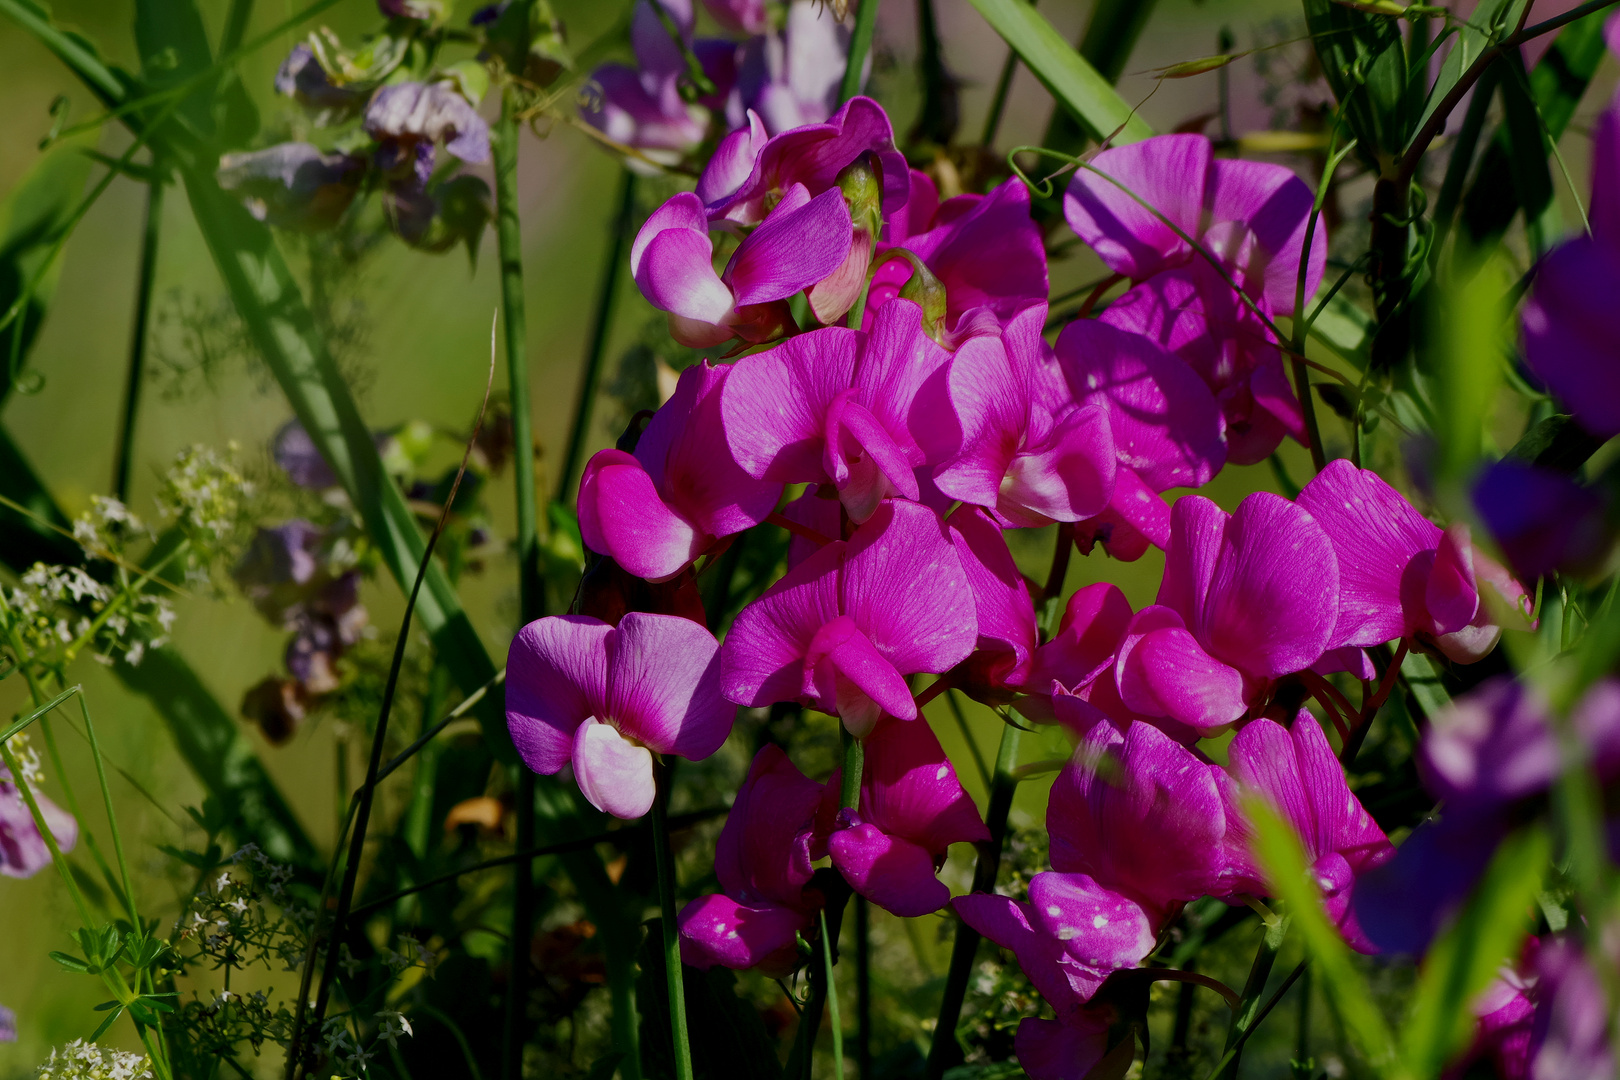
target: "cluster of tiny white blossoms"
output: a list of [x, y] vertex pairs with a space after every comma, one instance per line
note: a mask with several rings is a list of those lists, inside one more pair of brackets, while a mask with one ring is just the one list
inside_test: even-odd
[[177, 455], [156, 498], [160, 514], [180, 527], [194, 544], [225, 541], [236, 529], [241, 519], [244, 503], [254, 494], [255, 488], [234, 462], [238, 444], [232, 441], [224, 454], [204, 445], [195, 445]]
[[62, 1047], [53, 1049], [48, 1060], [39, 1066], [36, 1073], [37, 1080], [144, 1080], [153, 1076], [149, 1058], [145, 1055], [104, 1048], [81, 1039], [75, 1039]]
[[148, 526], [121, 501], [107, 496], [93, 495], [91, 508], [75, 519], [72, 532], [87, 559], [105, 559], [119, 551], [131, 540], [137, 538], [151, 539], [152, 534]]

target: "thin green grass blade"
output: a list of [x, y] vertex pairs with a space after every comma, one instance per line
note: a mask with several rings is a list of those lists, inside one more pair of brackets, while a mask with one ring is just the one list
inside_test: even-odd
[[68, 688], [54, 698], [38, 707], [26, 715], [0, 731], [0, 743], [6, 742], [74, 695], [82, 692], [82, 687], [75, 685]]

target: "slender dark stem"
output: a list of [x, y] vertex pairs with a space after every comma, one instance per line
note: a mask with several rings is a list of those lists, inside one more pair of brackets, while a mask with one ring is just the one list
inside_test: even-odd
[[871, 998], [870, 975], [870, 903], [864, 896], [856, 896], [855, 903], [857, 1010], [856, 1058], [859, 1080], [868, 1080], [872, 1077], [871, 1058]]
[[660, 784], [651, 809], [651, 827], [656, 863], [658, 889], [661, 912], [662, 933], [676, 1076], [677, 1080], [692, 1080], [693, 1070], [690, 1043], [688, 1039], [683, 975], [675, 908], [675, 871], [670, 847], [667, 803], [670, 796], [667, 767], [659, 766]]
[[1456, 210], [1499, 79], [1499, 68], [1492, 64], [1483, 71], [1461, 126], [1450, 150], [1446, 172], [1436, 201], [1432, 219], [1434, 230], [1430, 251], [1430, 266], [1437, 266], [1440, 253], [1449, 234]]
[[[513, 440], [520, 606], [520, 623], [525, 625], [543, 615], [543, 587], [540, 574], [531, 404], [526, 356], [526, 316], [523, 289], [522, 246], [517, 179], [519, 128], [514, 115], [520, 106], [510, 85], [503, 94], [501, 114], [492, 145], [497, 209], [497, 233]], [[502, 1076], [507, 1080], [520, 1079], [525, 1038], [530, 932], [534, 917], [535, 898], [532, 868], [527, 862], [517, 864], [515, 872]], [[534, 846], [535, 775], [521, 764], [517, 766], [515, 811], [517, 847], [524, 850]]]
[[[962, 1055], [955, 1034], [980, 937], [979, 933], [958, 920], [944, 992], [924, 1073], [927, 1080], [940, 1080], [946, 1069], [960, 1062]], [[981, 845], [971, 891], [978, 893], [994, 893], [1010, 810], [1017, 786], [1016, 761], [1022, 730], [1009, 724], [1003, 728], [986, 814], [990, 840]]]
[[945, 696], [969, 750], [987, 792], [992, 788], [992, 773], [968, 724], [967, 718], [956, 697], [955, 693], [947, 688]]
[[1244, 1044], [1286, 993], [1308, 968], [1306, 962], [1302, 961], [1285, 979], [1274, 994], [1256, 1012], [1252, 1021], [1227, 1050], [1210, 1075], [1210, 1080], [1235, 1074], [1237, 1062]]
[[1004, 113], [1012, 79], [1015, 73], [1018, 61], [1016, 52], [1009, 50], [997, 80], [989, 112], [986, 118], [981, 138], [981, 146], [988, 148], [993, 145]]
[[144, 371], [150, 314], [155, 286], [155, 276], [161, 227], [165, 181], [161, 165], [154, 154], [153, 167], [155, 174], [147, 186], [147, 198], [130, 347], [126, 387], [114, 468], [113, 493], [119, 501], [127, 503], [141, 389], [144, 381]]
[[1276, 1002], [1275, 996], [1262, 1007], [1261, 1000], [1277, 956], [1285, 939], [1289, 920], [1285, 917], [1276, 917], [1267, 922], [1238, 1006], [1233, 1013], [1222, 1062], [1211, 1075], [1222, 1080], [1235, 1080], [1243, 1043]]
[[556, 478], [556, 501], [566, 502], [575, 475], [579, 470], [594, 408], [601, 370], [610, 335], [623, 270], [627, 262], [627, 252], [635, 206], [636, 178], [634, 173], [624, 169], [621, 181], [619, 205], [611, 230], [608, 257], [604, 270], [578, 399], [560, 472]]
[[859, 92], [866, 62], [872, 43], [879, 0], [861, 0], [856, 15], [855, 23], [849, 46], [846, 68], [840, 86], [839, 101], [844, 103]]
[[958, 105], [955, 81], [945, 67], [938, 31], [934, 0], [916, 0], [918, 27], [919, 51], [918, 61], [919, 79], [924, 95], [924, 104], [911, 134], [914, 141], [927, 141], [945, 147], [952, 142], [958, 125]]

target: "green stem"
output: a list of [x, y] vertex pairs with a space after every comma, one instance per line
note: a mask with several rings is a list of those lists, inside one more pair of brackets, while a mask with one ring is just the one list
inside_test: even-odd
[[46, 845], [54, 864], [61, 875], [78, 912], [82, 925], [88, 928], [94, 925], [83, 897], [72, 875], [71, 870], [52, 833], [18, 761], [8, 743], [0, 743], [0, 759], [10, 774], [11, 781], [22, 795], [35, 825]]
[[140, 928], [143, 924], [138, 914], [133, 886], [133, 879], [130, 873], [107, 778], [104, 760], [84, 694], [81, 692], [78, 697], [102, 795], [113, 848], [118, 864], [127, 912], [133, 927]]
[[126, 388], [114, 469], [113, 494], [121, 502], [127, 503], [141, 389], [143, 382], [150, 313], [155, 286], [155, 275], [162, 220], [163, 197], [166, 184], [160, 164], [154, 153], [153, 168], [156, 174], [147, 187], [147, 199]]
[[[660, 783], [652, 808], [652, 828], [661, 914], [662, 932], [676, 1075], [677, 1080], [692, 1080], [693, 1072], [690, 1043], [688, 1038], [683, 976], [675, 909], [675, 871], [670, 846], [666, 804], [671, 793], [665, 783]], [[660, 767], [660, 779], [667, 779], [667, 771]]]
[[556, 501], [566, 502], [575, 475], [581, 467], [584, 447], [593, 413], [602, 366], [609, 339], [623, 271], [627, 263], [627, 253], [635, 207], [637, 178], [627, 168], [622, 175], [618, 210], [611, 228], [608, 257], [604, 270], [578, 399], [560, 472], [556, 479]]
[[[944, 991], [924, 1072], [926, 1080], [940, 1080], [946, 1069], [960, 1062], [962, 1055], [955, 1034], [980, 937], [978, 933], [959, 919]], [[1007, 831], [1009, 813], [1018, 782], [1015, 766], [1022, 730], [1008, 723], [1003, 729], [985, 816], [991, 839], [980, 848], [971, 891], [978, 893], [993, 893]]]
[[843, 1037], [838, 996], [833, 969], [833, 960], [825, 909], [818, 911], [822, 938], [823, 974], [827, 988], [826, 994], [833, 1044], [834, 1073], [837, 1080], [843, 1080]]
[[844, 102], [859, 93], [865, 65], [872, 43], [879, 0], [860, 0], [856, 14], [854, 27], [850, 42], [846, 68], [840, 85], [839, 102]]
[[1219, 1080], [1236, 1080], [1242, 1045], [1252, 1030], [1270, 1009], [1270, 1004], [1264, 1004], [1262, 997], [1278, 954], [1286, 937], [1289, 921], [1286, 916], [1275, 916], [1265, 921], [1264, 934], [1243, 989], [1239, 1005], [1233, 1014], [1224, 1048], [1226, 1052], [1221, 1065], [1213, 1075]]
[[864, 1080], [872, 1077], [871, 1050], [870, 926], [870, 902], [863, 896], [856, 896], [855, 902], [857, 1009], [856, 1059], [859, 1077]]
[[858, 809], [864, 763], [864, 750], [863, 741], [852, 734], [847, 727], [841, 726], [842, 762], [840, 784], [840, 807], [853, 810]]
[[[492, 146], [497, 207], [497, 232], [510, 402], [514, 444], [514, 472], [519, 573], [520, 624], [527, 624], [543, 615], [543, 585], [540, 572], [531, 404], [525, 350], [526, 333], [521, 234], [517, 178], [519, 131], [516, 115], [521, 106], [513, 86], [506, 88]], [[515, 867], [509, 971], [502, 1075], [508, 1080], [521, 1078], [526, 1015], [530, 935], [534, 917], [535, 899], [532, 866], [522, 862]], [[516, 843], [520, 850], [534, 846], [536, 775], [520, 762], [516, 767]]]
[[947, 688], [944, 695], [970, 752], [987, 794], [992, 786], [992, 772], [982, 753], [969, 725], [965, 714], [956, 696], [955, 688]]

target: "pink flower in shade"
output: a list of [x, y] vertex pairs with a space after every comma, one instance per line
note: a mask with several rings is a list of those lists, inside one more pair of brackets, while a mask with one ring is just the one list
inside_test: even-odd
[[752, 34], [764, 33], [770, 26], [770, 17], [765, 0], [703, 0], [704, 6], [717, 23], [733, 33]]
[[904, 300], [886, 307], [868, 334], [833, 326], [796, 336], [770, 350], [745, 357], [736, 364], [720, 398], [726, 441], [737, 464], [752, 477], [776, 482], [829, 484], [836, 489], [853, 522], [868, 519], [883, 499], [898, 496], [914, 500], [921, 496], [916, 470], [942, 461], [954, 451], [959, 439], [947, 392], [948, 354], [922, 332], [920, 308]]
[[[20, 790], [5, 770], [0, 768], [0, 875], [17, 878], [29, 878], [51, 863], [51, 855], [45, 839], [37, 827]], [[33, 795], [61, 852], [71, 851], [76, 844], [78, 829], [75, 819], [38, 791], [36, 786]]]
[[767, 745], [756, 757], [728, 815], [715, 849], [715, 868], [723, 893], [704, 896], [688, 904], [679, 915], [682, 961], [703, 970], [718, 964], [736, 970], [762, 965], [773, 974], [784, 974], [797, 963], [796, 936], [810, 925], [823, 900], [818, 892], [805, 890], [811, 879], [815, 820], [825, 787], [804, 777], [778, 746]]
[[850, 30], [823, 4], [810, 0], [792, 0], [780, 32], [763, 29], [737, 49], [737, 87], [727, 102], [727, 118], [735, 124], [740, 109], [756, 110], [772, 133], [780, 133], [807, 125], [825, 123], [839, 106], [839, 89], [847, 63]]
[[[1243, 160], [1214, 159], [1210, 140], [1199, 134], [1170, 134], [1103, 151], [1071, 179], [1064, 201], [1065, 217], [1071, 227], [1111, 269], [1136, 282], [1181, 265], [1205, 261], [1165, 220], [1166, 218], [1217, 260], [1247, 295], [1281, 314], [1293, 313], [1297, 278], [1314, 195], [1304, 182], [1283, 166]], [[1318, 223], [1307, 262], [1304, 296], [1314, 295], [1325, 269], [1327, 242], [1325, 229]]]
[[[1243, 727], [1229, 746], [1229, 774], [1237, 783], [1237, 791], [1228, 790], [1229, 798], [1241, 792], [1259, 793], [1293, 827], [1303, 846], [1323, 895], [1325, 911], [1354, 949], [1367, 954], [1378, 951], [1362, 931], [1351, 904], [1356, 877], [1392, 859], [1396, 850], [1349, 789], [1341, 767], [1319, 723], [1306, 711], [1301, 709], [1290, 729], [1263, 717]], [[1248, 854], [1250, 830], [1238, 806], [1229, 802], [1227, 817], [1237, 879], [1231, 892], [1267, 895], [1266, 883]]]
[[[1212, 391], [1225, 422], [1226, 457], [1235, 464], [1254, 464], [1271, 455], [1286, 436], [1303, 442], [1305, 433], [1302, 409], [1284, 368], [1283, 354], [1270, 330], [1215, 270], [1201, 260], [1153, 275], [1111, 303], [1098, 321], [1150, 338], [1185, 362]], [[1269, 314], [1267, 303], [1261, 298], [1254, 305]]]
[[633, 575], [657, 581], [673, 577], [721, 538], [758, 524], [774, 509], [782, 487], [750, 477], [732, 461], [721, 427], [721, 387], [732, 368], [714, 367], [705, 361], [682, 372], [674, 394], [652, 418], [632, 454], [616, 449], [602, 449], [589, 460], [580, 483], [578, 513], [582, 539], [590, 550], [609, 555]]
[[713, 346], [737, 337], [750, 342], [768, 341], [792, 321], [785, 300], [833, 275], [843, 265], [851, 249], [853, 233], [849, 209], [842, 194], [836, 187], [813, 197], [802, 184], [790, 187], [768, 216], [739, 245], [722, 273], [715, 274], [709, 220], [696, 193], [678, 193], [651, 215], [638, 234], [629, 254], [632, 275], [649, 304], [668, 313], [671, 336], [694, 349]]
[[[866, 155], [871, 155], [880, 188], [882, 214], [889, 218], [905, 204], [910, 192], [907, 164], [895, 146], [892, 126], [883, 108], [869, 98], [858, 96], [850, 99], [825, 123], [794, 128], [760, 142], [751, 135], [746, 143], [733, 144], [722, 158], [719, 153], [697, 182], [710, 220], [747, 228], [765, 221], [796, 186], [802, 186], [813, 198], [839, 189], [839, 173]], [[751, 168], [744, 174], [739, 163], [744, 147], [753, 151]]]
[[1432, 642], [1453, 661], [1471, 664], [1491, 651], [1501, 633], [1482, 592], [1488, 584], [1504, 604], [1529, 619], [1533, 601], [1506, 570], [1472, 546], [1467, 525], [1459, 523], [1444, 531], [1426, 519], [1398, 492], [1375, 473], [1338, 458], [1306, 485], [1297, 500], [1326, 531], [1336, 552], [1340, 579], [1339, 618], [1331, 645], [1373, 646], [1408, 636]]
[[950, 399], [963, 433], [961, 452], [934, 471], [934, 483], [947, 497], [985, 508], [1002, 527], [1040, 527], [1056, 521], [1080, 521], [1102, 512], [1108, 506], [1115, 487], [1116, 451], [1106, 408], [1095, 403], [1052, 408], [1040, 382], [1046, 378], [1041, 333], [1046, 311], [1044, 303], [1024, 310], [1012, 319], [1001, 334], [975, 334], [960, 345], [951, 362], [949, 378]]
[[1443, 1080], [1462, 1080], [1469, 1072], [1469, 1066], [1477, 1061], [1488, 1060], [1494, 1065], [1495, 1075], [1503, 1080], [1528, 1080], [1529, 1050], [1538, 989], [1536, 969], [1541, 940], [1531, 936], [1527, 940], [1517, 963], [1504, 963], [1483, 993], [1471, 1003], [1470, 1009], [1475, 1019], [1473, 1042], [1466, 1054], [1443, 1073]]
[[735, 708], [720, 696], [719, 644], [702, 625], [681, 617], [631, 612], [616, 627], [584, 616], [552, 616], [530, 623], [514, 638], [508, 657], [507, 718], [512, 738], [527, 767], [549, 776], [571, 763], [582, 794], [597, 808], [625, 820], [638, 817], [650, 810], [655, 792], [653, 754], [672, 754], [698, 761], [714, 753], [730, 734]]
[[[1057, 631], [1050, 641], [1038, 647], [1021, 685], [1030, 696], [1020, 700], [1019, 711], [1031, 720], [1054, 720], [1084, 735], [1095, 724], [1098, 712], [1125, 726], [1135, 717], [1121, 702], [1114, 674], [1115, 660], [1135, 614], [1118, 586], [1099, 582], [1078, 589], [1068, 600]], [[1160, 717], [1161, 727], [1171, 723]]]
[[1230, 516], [1202, 496], [1185, 496], [1172, 507], [1171, 539], [1156, 604], [1136, 614], [1116, 661], [1116, 680], [1124, 705], [1144, 717], [1168, 717], [1211, 735], [1243, 717], [1252, 707], [1265, 705], [1275, 680], [1313, 666], [1333, 641], [1339, 602], [1339, 570], [1334, 548], [1324, 530], [1307, 511], [1275, 494], [1250, 494]]
[[920, 504], [890, 499], [846, 541], [830, 542], [800, 563], [738, 615], [722, 651], [722, 689], [728, 699], [753, 708], [795, 699], [839, 716], [852, 733], [865, 737], [885, 713], [909, 721], [918, 715], [905, 674], [946, 671], [973, 651], [977, 633], [973, 605], [962, 603], [970, 590], [961, 563], [936, 513]]
[[963, 504], [952, 511], [946, 521], [971, 590], [978, 634], [974, 652], [946, 675], [950, 685], [983, 702], [998, 705], [1011, 702], [1025, 681], [1038, 646], [1038, 631], [1030, 589], [1008, 549], [1001, 529], [983, 509]]
[[[1528, 1049], [1530, 1080], [1607, 1080], [1615, 1075], [1616, 1061], [1609, 1034], [1613, 1013], [1602, 977], [1576, 941], [1560, 935], [1545, 941], [1537, 957], [1537, 1004]], [[1612, 959], [1602, 958], [1599, 962], [1612, 963]]]
[[[963, 194], [941, 203], [933, 182], [923, 172], [910, 171], [910, 197], [903, 209], [886, 221], [884, 242], [878, 245], [879, 260], [885, 252], [903, 247], [921, 259], [946, 291], [945, 330], [955, 331], [966, 312], [984, 308], [1002, 323], [1024, 308], [1045, 302], [1049, 290], [1045, 249], [1040, 229], [1030, 216], [1028, 188], [1018, 178], [1009, 179], [987, 195]], [[905, 258], [883, 260], [872, 276], [867, 309], [869, 318], [896, 295], [915, 270]]]
[[[709, 126], [704, 108], [681, 98], [680, 83], [686, 72], [685, 58], [654, 10], [652, 0], [639, 0], [633, 9], [629, 38], [636, 62], [634, 67], [613, 62], [597, 67], [590, 76], [591, 89], [581, 110], [584, 120], [614, 141], [636, 148], [654, 160], [672, 164], [702, 143]], [[704, 61], [705, 73], [719, 85], [721, 98], [730, 89], [725, 60], [713, 46], [730, 44], [710, 41], [691, 43]], [[673, 18], [685, 38], [690, 42], [693, 20], [690, 3], [657, 0]]]
[[834, 821], [825, 846], [833, 864], [855, 891], [896, 916], [915, 917], [937, 911], [951, 900], [949, 890], [936, 876], [952, 843], [989, 840], [989, 833], [927, 722], [912, 724], [890, 719], [881, 722], [864, 741], [865, 759], [858, 810], [838, 809], [840, 773], [837, 769], [827, 783], [822, 813]]
[[1219, 472], [1226, 460], [1222, 417], [1208, 388], [1186, 365], [1145, 337], [1093, 320], [1076, 320], [1063, 329], [1055, 345], [1056, 360], [1076, 404], [1102, 406], [1108, 416], [1117, 462], [1115, 487], [1106, 511], [1080, 528], [1086, 539], [1100, 539], [1116, 558], [1138, 557], [1149, 543], [1162, 548], [1170, 541], [1170, 510], [1158, 494], [1171, 488], [1204, 486]]

